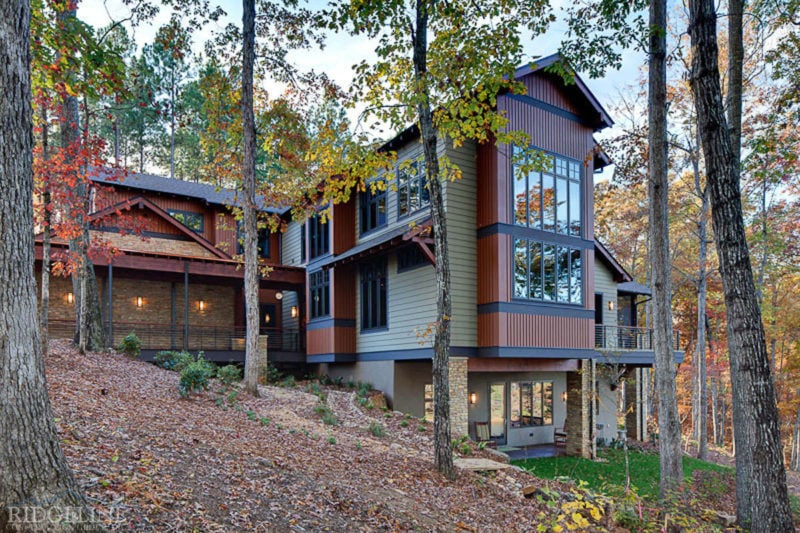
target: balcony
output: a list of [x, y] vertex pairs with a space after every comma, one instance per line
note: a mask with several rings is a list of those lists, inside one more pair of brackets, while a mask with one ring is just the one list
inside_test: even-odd
[[[629, 326], [607, 325], [597, 324], [595, 327], [595, 347], [602, 350], [637, 351], [653, 351], [653, 330], [648, 328], [644, 328]], [[674, 350], [680, 350], [680, 332], [673, 331]]]

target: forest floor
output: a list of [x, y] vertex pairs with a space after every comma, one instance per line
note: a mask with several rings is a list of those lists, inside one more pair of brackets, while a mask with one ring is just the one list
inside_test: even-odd
[[[459, 471], [455, 482], [447, 482], [433, 468], [432, 424], [409, 417], [360, 405], [353, 390], [324, 388], [325, 404], [336, 419], [335, 426], [324, 423], [317, 388], [262, 386], [260, 398], [222, 390], [216, 381], [207, 392], [182, 399], [178, 391], [179, 374], [116, 354], [79, 354], [65, 341], [53, 341], [45, 364], [54, 414], [67, 458], [90, 503], [111, 531], [529, 531], [577, 528], [583, 531], [625, 531], [610, 521], [611, 505], [616, 516], [625, 505], [594, 498], [568, 482], [542, 480], [515, 468], [486, 472]], [[521, 489], [533, 485], [543, 489], [538, 498], [524, 499]], [[490, 453], [473, 449], [471, 456], [494, 458]], [[715, 509], [729, 514], [733, 509]]]

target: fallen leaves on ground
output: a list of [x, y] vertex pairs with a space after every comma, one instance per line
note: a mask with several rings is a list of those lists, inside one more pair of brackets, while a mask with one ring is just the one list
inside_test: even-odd
[[[456, 482], [447, 482], [433, 469], [432, 424], [420, 432], [420, 421], [357, 406], [352, 392], [329, 390], [327, 401], [339, 424], [325, 425], [314, 409], [320, 399], [297, 388], [262, 387], [260, 399], [240, 393], [232, 402], [214, 385], [209, 392], [181, 400], [178, 390], [178, 374], [115, 354], [79, 354], [65, 341], [53, 341], [47, 360], [48, 384], [63, 446], [71, 466], [91, 502], [110, 529], [122, 531], [526, 531], [535, 530], [541, 516], [550, 517], [556, 511], [535, 500], [523, 499], [521, 487], [545, 482], [513, 468], [490, 474], [459, 472]], [[371, 422], [385, 426], [386, 436], [376, 437], [368, 430]]]

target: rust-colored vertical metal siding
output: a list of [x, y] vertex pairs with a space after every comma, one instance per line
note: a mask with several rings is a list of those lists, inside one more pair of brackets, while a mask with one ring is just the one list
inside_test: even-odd
[[540, 347], [590, 349], [594, 347], [594, 324], [592, 319], [508, 313], [487, 313], [479, 315], [479, 346], [486, 347], [502, 346], [507, 347]]
[[355, 268], [351, 265], [346, 265], [341, 267], [336, 268], [331, 271], [331, 309], [333, 317], [343, 319], [355, 320], [356, 304], [356, 273]]
[[481, 228], [499, 222], [498, 214], [499, 200], [497, 181], [497, 156], [494, 141], [478, 144], [477, 149], [477, 206], [476, 227]]
[[575, 104], [566, 93], [563, 87], [559, 84], [553, 82], [555, 76], [538, 72], [527, 75], [521, 80], [526, 88], [526, 94], [531, 97], [577, 114], [579, 111]]
[[507, 235], [495, 234], [478, 239], [477, 243], [478, 279], [478, 288], [477, 305], [501, 301], [511, 301], [511, 276], [510, 271], [511, 237]]
[[333, 215], [332, 220], [329, 224], [329, 229], [332, 233], [331, 237], [332, 247], [332, 253], [335, 255], [340, 254], [355, 246], [356, 238], [356, 209], [355, 196], [345, 203], [333, 205]]

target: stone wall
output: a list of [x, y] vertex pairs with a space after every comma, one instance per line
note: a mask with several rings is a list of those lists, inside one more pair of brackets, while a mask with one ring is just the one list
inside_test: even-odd
[[457, 357], [451, 357], [449, 361], [450, 411], [451, 433], [454, 439], [463, 435], [467, 435], [469, 431], [468, 424], [468, 362], [467, 358]]
[[580, 372], [567, 372], [567, 415], [565, 424], [567, 436], [566, 439], [566, 451], [567, 455], [580, 456], [583, 452], [583, 446], [582, 441], [583, 437], [582, 418], [582, 378]]
[[625, 396], [625, 418], [626, 434], [629, 439], [641, 440], [641, 436], [637, 430], [638, 407], [637, 403], [638, 393], [638, 385], [637, 381], [638, 373], [637, 369], [629, 368], [624, 376]]

